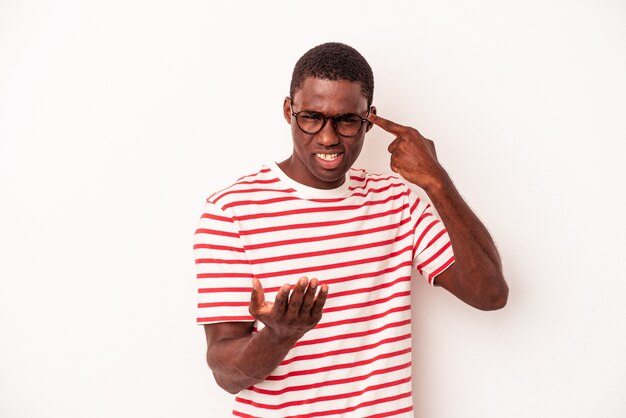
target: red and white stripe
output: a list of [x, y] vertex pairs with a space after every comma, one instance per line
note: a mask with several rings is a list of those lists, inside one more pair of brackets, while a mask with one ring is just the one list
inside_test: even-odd
[[370, 174], [362, 170], [351, 170], [345, 185], [335, 190], [314, 190], [293, 182], [273, 163], [252, 175], [243, 177], [229, 187], [214, 194], [208, 199], [195, 236], [194, 252], [196, 257], [198, 294], [197, 323], [202, 324], [233, 321], [254, 321], [248, 312], [252, 276], [261, 279], [268, 300], [272, 300], [283, 283], [293, 284], [300, 277], [316, 278], [331, 287], [321, 322], [303, 337], [265, 381], [239, 393], [235, 400], [233, 415], [243, 417], [336, 417], [345, 415], [365, 417], [411, 417], [411, 355], [410, 280], [412, 268], [416, 268], [431, 283], [436, 275], [453, 263], [454, 257], [445, 228], [428, 203], [421, 200], [398, 177]]

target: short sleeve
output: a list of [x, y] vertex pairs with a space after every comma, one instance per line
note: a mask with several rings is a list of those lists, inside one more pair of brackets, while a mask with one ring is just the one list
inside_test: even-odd
[[248, 311], [252, 286], [251, 282], [252, 276], [250, 266], [237, 229], [232, 219], [213, 203], [207, 201], [194, 236], [194, 253], [197, 276], [197, 309], [196, 320], [198, 324], [205, 324], [225, 322], [255, 321]]
[[409, 188], [409, 200], [414, 233], [413, 252], [413, 265], [431, 285], [434, 283], [434, 278], [454, 263], [454, 255], [449, 236], [443, 223], [430, 203], [425, 199], [421, 199], [414, 191]]

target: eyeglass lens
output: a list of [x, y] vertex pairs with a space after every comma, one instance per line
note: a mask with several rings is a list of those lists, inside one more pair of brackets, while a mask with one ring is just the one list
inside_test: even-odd
[[[329, 122], [333, 123], [335, 129], [338, 134], [344, 136], [355, 136], [361, 128], [362, 124], [362, 120], [358, 115], [352, 114], [343, 114], [330, 118]], [[299, 112], [296, 118], [297, 123], [301, 130], [306, 133], [313, 134], [318, 133], [322, 128], [324, 124], [324, 116], [321, 114], [313, 112]]]

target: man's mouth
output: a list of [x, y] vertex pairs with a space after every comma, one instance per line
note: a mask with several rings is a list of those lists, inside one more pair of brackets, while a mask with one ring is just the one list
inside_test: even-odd
[[338, 168], [343, 162], [344, 154], [340, 152], [338, 153], [315, 153], [316, 159], [320, 167], [327, 170], [334, 170]]
[[328, 161], [331, 161], [337, 158], [339, 154], [337, 153], [329, 154], [325, 154], [319, 153], [315, 155], [321, 159]]

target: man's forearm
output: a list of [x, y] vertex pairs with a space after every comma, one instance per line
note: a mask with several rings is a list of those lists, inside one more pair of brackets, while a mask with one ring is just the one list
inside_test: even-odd
[[271, 329], [265, 328], [257, 333], [238, 338], [222, 339], [212, 344], [207, 351], [207, 361], [214, 374], [217, 383], [225, 390], [234, 394], [264, 380], [280, 363], [295, 344], [297, 340], [278, 339], [273, 335]]
[[506, 304], [508, 293], [508, 288], [503, 277], [501, 262], [495, 245], [488, 231], [463, 199], [445, 171], [444, 171], [440, 181], [429, 187], [426, 191], [439, 214], [448, 232], [455, 255], [454, 274], [448, 279], [453, 281], [451, 290], [455, 295], [471, 305], [484, 310], [499, 309]]

